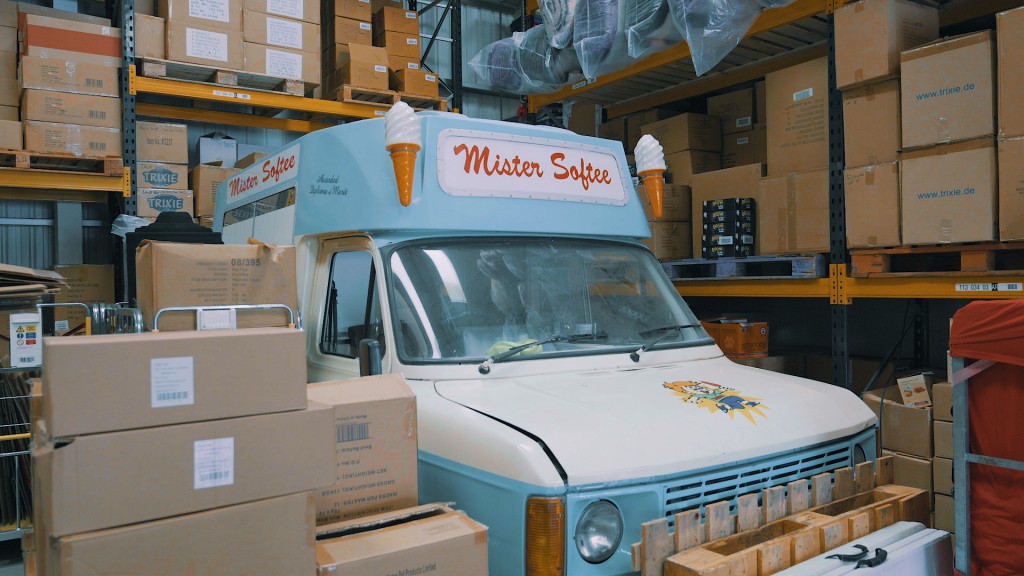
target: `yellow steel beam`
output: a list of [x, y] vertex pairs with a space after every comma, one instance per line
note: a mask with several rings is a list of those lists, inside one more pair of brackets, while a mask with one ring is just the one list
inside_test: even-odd
[[651, 108], [723, 89], [734, 85], [759, 79], [769, 73], [822, 57], [827, 56], [827, 44], [820, 44], [785, 53], [731, 69], [721, 74], [717, 74], [651, 93], [644, 96], [608, 106], [605, 111], [609, 119], [623, 116]]
[[130, 70], [130, 90], [132, 94], [147, 93], [201, 100], [277, 109], [286, 109], [349, 118], [366, 118], [383, 117], [390, 107], [385, 105], [344, 103], [241, 88], [145, 77], [136, 75], [134, 65]]
[[526, 8], [527, 14], [531, 14], [539, 10], [539, 4], [538, 0], [527, 0], [526, 4]]
[[[621, 81], [632, 76], [690, 57], [689, 45], [683, 41], [672, 48], [652, 55], [624, 69], [604, 75], [589, 83], [581, 82], [551, 94], [529, 96], [529, 110], [535, 113], [540, 107], [581, 95], [591, 90]], [[747, 33], [750, 36], [826, 12], [832, 5], [830, 0], [797, 0], [788, 6], [763, 11]]]
[[4, 169], [0, 171], [0, 187], [9, 188], [22, 188], [81, 191], [112, 192], [123, 192], [122, 175], [108, 176], [96, 174], [68, 173], [54, 171], [32, 170]]
[[137, 103], [137, 115], [174, 119], [200, 121], [221, 124], [258, 127], [279, 130], [302, 132], [309, 132], [330, 127], [330, 124], [294, 119], [274, 118], [235, 113], [147, 103]]
[[[846, 294], [852, 298], [880, 298], [975, 299], [1017, 299], [1024, 298], [1024, 276], [993, 276], [963, 277], [910, 276], [906, 277], [872, 278], [846, 278]], [[992, 285], [996, 285], [999, 291], [992, 291]]]
[[59, 190], [32, 188], [7, 188], [0, 178], [0, 199], [14, 200], [52, 201], [61, 202], [75, 202], [106, 203], [109, 197], [109, 191], [98, 192], [92, 191]]
[[809, 298], [830, 298], [831, 285], [829, 278], [807, 279], [764, 280], [748, 278], [748, 279], [696, 281], [678, 281], [674, 283], [679, 294], [685, 297], [761, 297], [784, 298], [798, 297]]
[[940, 26], [944, 27], [981, 17], [990, 15], [1024, 5], [1024, 0], [963, 0], [941, 6], [939, 12]]

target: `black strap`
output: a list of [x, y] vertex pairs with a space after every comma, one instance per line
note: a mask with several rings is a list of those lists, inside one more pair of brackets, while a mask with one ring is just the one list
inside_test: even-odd
[[853, 546], [862, 551], [856, 554], [835, 554], [826, 556], [826, 559], [837, 559], [843, 562], [854, 562], [862, 559], [869, 553], [869, 549], [862, 545], [858, 544]]
[[865, 568], [863, 567], [872, 568], [878, 566], [885, 562], [887, 558], [887, 552], [883, 549], [879, 548], [875, 550], [875, 555], [873, 558], [860, 560], [854, 569]]

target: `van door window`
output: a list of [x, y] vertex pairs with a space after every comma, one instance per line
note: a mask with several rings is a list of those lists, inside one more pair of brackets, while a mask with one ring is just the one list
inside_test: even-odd
[[376, 274], [371, 253], [364, 251], [338, 252], [333, 256], [320, 341], [321, 352], [350, 358], [358, 358], [359, 344], [362, 339], [375, 339], [380, 343], [382, 355], [385, 349], [383, 327], [376, 285]]

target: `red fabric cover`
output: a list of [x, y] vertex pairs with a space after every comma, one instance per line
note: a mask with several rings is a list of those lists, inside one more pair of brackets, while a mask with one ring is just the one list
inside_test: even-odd
[[[970, 450], [978, 454], [1024, 461], [1024, 322], [1024, 301], [974, 302], [955, 313], [949, 348], [953, 356], [979, 360], [993, 360], [999, 363], [969, 379]], [[971, 576], [1018, 576], [1024, 572], [1024, 473], [991, 466], [971, 465]]]

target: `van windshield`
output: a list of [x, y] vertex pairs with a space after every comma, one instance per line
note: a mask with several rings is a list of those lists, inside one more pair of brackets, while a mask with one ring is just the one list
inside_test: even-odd
[[520, 361], [552, 356], [627, 353], [655, 340], [658, 348], [711, 344], [710, 340], [651, 254], [641, 247], [595, 240], [520, 237], [426, 240], [402, 244], [387, 257], [387, 276], [397, 352], [404, 363], [478, 362], [530, 341], [554, 340], [513, 355], [508, 361]]

